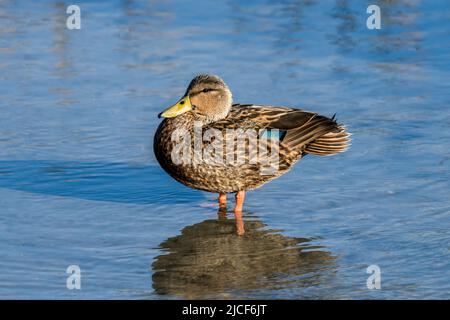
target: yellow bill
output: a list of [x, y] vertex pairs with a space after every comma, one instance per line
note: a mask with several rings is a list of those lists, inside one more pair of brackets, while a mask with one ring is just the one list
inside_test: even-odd
[[157, 116], [160, 118], [162, 117], [167, 118], [172, 118], [189, 111], [193, 109], [192, 108], [188, 94], [182, 98], [174, 105], [168, 108], [162, 112]]

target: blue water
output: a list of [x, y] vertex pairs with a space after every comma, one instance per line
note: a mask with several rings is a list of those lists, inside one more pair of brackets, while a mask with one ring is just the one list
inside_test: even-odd
[[[418, 0], [380, 1], [227, 1], [80, 1], [82, 30], [66, 30], [66, 3], [57, 1], [0, 1], [0, 298], [86, 299], [269, 298], [298, 299], [378, 299], [450, 299], [450, 82], [450, 5], [446, 0], [427, 2]], [[159, 123], [158, 113], [181, 97], [190, 79], [197, 73], [218, 73], [230, 86], [236, 102], [293, 106], [337, 117], [354, 135], [350, 151], [333, 157], [305, 157], [291, 172], [247, 195], [244, 211], [246, 236], [236, 237], [232, 213], [219, 217], [215, 195], [188, 189], [173, 180], [159, 168], [152, 151], [153, 135]], [[382, 16], [382, 30], [366, 29], [367, 5], [379, 4]], [[66, 289], [67, 266], [78, 265], [81, 269], [81, 290]], [[381, 289], [369, 290], [366, 285], [368, 265], [378, 265], [381, 270]]]

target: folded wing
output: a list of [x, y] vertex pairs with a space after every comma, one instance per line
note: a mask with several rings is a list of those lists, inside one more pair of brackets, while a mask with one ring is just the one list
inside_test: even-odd
[[316, 155], [324, 156], [333, 155], [344, 151], [348, 148], [350, 135], [346, 130], [345, 126], [337, 123], [335, 117], [330, 118], [306, 111], [302, 110], [283, 107], [262, 106], [248, 105], [234, 105], [232, 111], [234, 119], [244, 119], [252, 121], [256, 127], [267, 129], [279, 129], [282, 133], [280, 142], [288, 149]]

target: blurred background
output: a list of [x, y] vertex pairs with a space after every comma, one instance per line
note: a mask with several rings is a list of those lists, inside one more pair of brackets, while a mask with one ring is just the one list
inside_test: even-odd
[[[0, 298], [53, 299], [173, 299], [184, 298], [351, 299], [450, 299], [450, 150], [450, 4], [444, 0], [429, 2], [419, 0], [363, 1], [330, 0], [238, 1], [14, 1], [0, 0]], [[152, 152], [152, 138], [159, 123], [156, 114], [179, 99], [190, 81], [197, 73], [213, 73], [223, 77], [233, 92], [235, 102], [292, 106], [336, 117], [353, 133], [352, 147], [345, 153], [330, 158], [306, 157], [288, 174], [247, 195], [244, 211], [247, 235], [236, 237], [232, 215], [218, 217], [215, 195], [191, 190], [174, 181], [160, 169]], [[73, 3], [81, 7], [81, 30], [66, 29], [66, 8]], [[367, 8], [371, 3], [381, 7], [381, 30], [370, 30], [366, 28]], [[66, 268], [70, 265], [81, 266], [81, 290], [66, 289]], [[381, 290], [369, 290], [366, 285], [368, 265], [378, 265], [381, 270]]]

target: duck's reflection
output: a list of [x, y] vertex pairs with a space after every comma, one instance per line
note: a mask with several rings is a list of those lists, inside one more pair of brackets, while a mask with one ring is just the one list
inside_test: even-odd
[[275, 289], [290, 287], [300, 287], [317, 285], [323, 281], [324, 275], [332, 273], [335, 258], [322, 247], [311, 245], [310, 239], [289, 237], [267, 229], [265, 224], [255, 219], [245, 221], [246, 232], [244, 236], [236, 236], [235, 220], [228, 220], [222, 212], [217, 220], [206, 220], [200, 223], [185, 227], [180, 235], [167, 239], [159, 247], [167, 253], [157, 257], [152, 266], [154, 272], [153, 277], [153, 287], [156, 293], [174, 295], [191, 299], [216, 297], [234, 290]]

